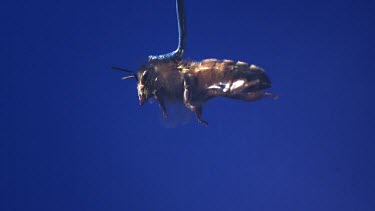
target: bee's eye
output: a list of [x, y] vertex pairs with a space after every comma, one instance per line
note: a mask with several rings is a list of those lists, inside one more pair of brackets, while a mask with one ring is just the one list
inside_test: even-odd
[[141, 82], [142, 84], [146, 84], [144, 83], [146, 82], [149, 75], [148, 71], [147, 70], [142, 73]]

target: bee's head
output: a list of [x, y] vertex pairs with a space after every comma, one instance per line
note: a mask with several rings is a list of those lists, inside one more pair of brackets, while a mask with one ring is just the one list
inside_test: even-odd
[[137, 86], [139, 101], [140, 105], [142, 105], [149, 99], [155, 95], [153, 94], [154, 88], [154, 82], [155, 82], [154, 78], [156, 78], [155, 73], [155, 69], [154, 65], [149, 65], [149, 64], [141, 67], [138, 73], [137, 73], [133, 71], [117, 67], [112, 67], [112, 69], [123, 71], [129, 73], [131, 73], [131, 75], [123, 77], [122, 80], [126, 80], [132, 78], [134, 78], [137, 82]]
[[153, 70], [148, 67], [142, 67], [140, 71], [138, 73], [138, 83], [137, 88], [138, 92], [139, 102], [141, 106], [149, 99], [154, 96], [153, 92], [152, 87], [154, 80], [152, 80], [153, 72]]

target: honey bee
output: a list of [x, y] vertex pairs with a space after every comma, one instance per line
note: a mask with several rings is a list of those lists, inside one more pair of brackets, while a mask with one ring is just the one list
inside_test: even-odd
[[149, 98], [154, 98], [158, 101], [164, 117], [168, 116], [165, 102], [183, 102], [187, 108], [194, 112], [198, 121], [207, 126], [208, 122], [202, 119], [202, 105], [207, 101], [216, 97], [226, 97], [239, 100], [250, 101], [258, 100], [266, 97], [279, 98], [275, 95], [264, 91], [271, 87], [271, 81], [262, 68], [255, 65], [239, 61], [211, 59], [207, 59], [198, 62], [183, 60], [182, 58], [185, 48], [186, 33], [185, 18], [183, 0], [176, 0], [176, 10], [178, 22], [179, 41], [177, 49], [171, 53], [154, 56], [149, 56], [147, 64], [141, 66], [138, 72], [116, 67], [112, 69], [124, 71], [132, 75], [121, 78], [124, 80], [134, 78], [137, 82], [138, 95], [140, 105], [143, 105]]

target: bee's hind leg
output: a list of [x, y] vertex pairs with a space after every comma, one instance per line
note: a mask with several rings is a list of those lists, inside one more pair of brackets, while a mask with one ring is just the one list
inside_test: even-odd
[[251, 92], [247, 93], [239, 93], [232, 95], [228, 95], [228, 97], [235, 99], [247, 101], [254, 101], [259, 100], [266, 97], [270, 97], [276, 100], [278, 99], [278, 95], [270, 93], [256, 92]]

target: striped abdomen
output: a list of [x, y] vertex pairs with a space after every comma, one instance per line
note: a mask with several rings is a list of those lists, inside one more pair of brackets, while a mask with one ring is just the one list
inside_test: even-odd
[[218, 96], [221, 96], [244, 100], [255, 100], [263, 96], [261, 91], [270, 87], [271, 83], [268, 77], [262, 69], [254, 65], [250, 65], [244, 62], [236, 62], [229, 60], [206, 59], [200, 62], [195, 62], [185, 63], [179, 67], [185, 75], [185, 80], [190, 85], [192, 94], [191, 97], [191, 102], [195, 104], [200, 104], [211, 98]]

